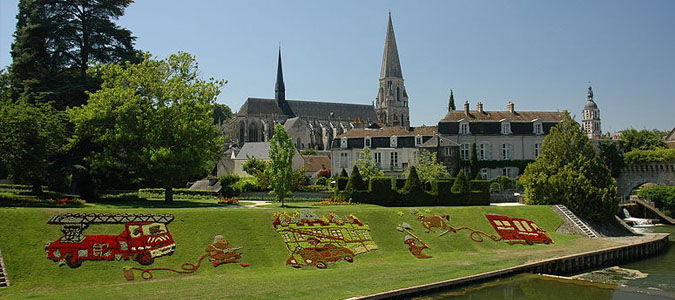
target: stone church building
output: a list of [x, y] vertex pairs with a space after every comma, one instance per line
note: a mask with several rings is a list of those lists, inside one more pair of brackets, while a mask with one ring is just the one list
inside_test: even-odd
[[334, 138], [354, 128], [379, 128], [383, 126], [409, 126], [408, 96], [403, 81], [391, 17], [389, 16], [379, 86], [375, 104], [355, 104], [286, 99], [282, 67], [281, 52], [279, 51], [277, 74], [274, 99], [264, 98], [248, 98], [235, 115], [223, 128], [224, 132], [229, 139], [228, 144], [241, 147], [247, 142], [266, 142], [272, 137], [275, 122], [282, 123], [292, 138], [297, 149], [330, 150]]

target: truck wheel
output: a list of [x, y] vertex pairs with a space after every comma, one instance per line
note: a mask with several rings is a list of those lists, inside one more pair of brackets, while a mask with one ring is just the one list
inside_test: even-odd
[[528, 239], [527, 241], [526, 239], [526, 244], [531, 245], [535, 244], [533, 242], [533, 241]]
[[318, 262], [316, 265], [317, 268], [322, 269], [326, 269], [327, 267], [327, 265], [323, 262]]
[[154, 261], [154, 259], [151, 254], [147, 253], [145, 254], [137, 254], [135, 258], [135, 259], [139, 264], [144, 265], [149, 265], [153, 263]]
[[80, 267], [82, 263], [82, 259], [76, 258], [75, 257], [73, 254], [74, 253], [67, 253], [64, 257], [64, 259], [67, 265], [72, 268], [76, 268]]
[[352, 263], [354, 261], [352, 256], [345, 256], [343, 257], [345, 261]]

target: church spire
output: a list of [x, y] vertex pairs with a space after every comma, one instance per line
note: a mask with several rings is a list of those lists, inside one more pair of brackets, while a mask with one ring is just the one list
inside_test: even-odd
[[282, 63], [281, 56], [281, 49], [279, 48], [278, 60], [277, 77], [275, 88], [275, 99], [279, 108], [284, 114], [289, 116], [293, 116], [294, 114], [285, 98], [285, 87], [283, 79]]
[[397, 48], [391, 16], [391, 12], [389, 14], [387, 32], [382, 63], [381, 74], [380, 79], [389, 77], [402, 78], [402, 74]]
[[277, 77], [275, 87], [275, 99], [279, 102], [285, 101], [285, 87], [283, 79], [282, 63], [281, 54], [281, 50], [279, 47], [278, 60]]

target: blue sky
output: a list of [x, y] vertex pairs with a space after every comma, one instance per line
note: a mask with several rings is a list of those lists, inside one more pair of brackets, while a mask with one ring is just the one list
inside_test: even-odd
[[[287, 98], [369, 104], [376, 96], [388, 11], [392, 13], [403, 74], [410, 99], [411, 121], [413, 125], [434, 124], [445, 115], [450, 88], [454, 90], [458, 107], [467, 99], [474, 110], [476, 101], [483, 101], [486, 110], [505, 110], [507, 101], [514, 101], [516, 110], [568, 110], [579, 119], [586, 100], [587, 81], [592, 83], [601, 114], [603, 131], [616, 131], [626, 128], [671, 130], [675, 124], [675, 33], [675, 1], [331, 1], [194, 1], [142, 0], [132, 4], [118, 23], [132, 31], [137, 38], [136, 47], [162, 57], [178, 51], [187, 51], [196, 56], [203, 76], [229, 80], [218, 99], [236, 111], [247, 97], [273, 97], [278, 44], [282, 46]], [[0, 4], [0, 68], [12, 63], [9, 53], [15, 26], [16, 0], [2, 0]]]

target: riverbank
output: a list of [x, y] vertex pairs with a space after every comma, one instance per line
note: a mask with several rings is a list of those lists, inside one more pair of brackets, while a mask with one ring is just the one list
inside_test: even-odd
[[[417, 212], [427, 215], [450, 215], [449, 225], [454, 227], [467, 226], [489, 233], [495, 232], [483, 215], [497, 214], [533, 220], [553, 238], [554, 244], [516, 245], [488, 240], [481, 242], [472, 241], [468, 233], [462, 231], [439, 236], [439, 231], [426, 234], [421, 224], [408, 208], [386, 208], [367, 205], [310, 208], [315, 214], [325, 216], [332, 213], [342, 216], [354, 215], [370, 227], [370, 235], [379, 249], [355, 256], [353, 263], [338, 262], [323, 270], [312, 267], [295, 269], [285, 265], [289, 253], [281, 237], [275, 232], [271, 223], [275, 212], [284, 211], [292, 214], [303, 208], [279, 209], [132, 209], [1, 209], [0, 244], [12, 287], [0, 289], [0, 296], [12, 299], [61, 299], [84, 298], [109, 299], [131, 298], [152, 299], [185, 298], [216, 299], [228, 298], [237, 299], [333, 299], [354, 297], [473, 275], [563, 256], [624, 245], [621, 239], [593, 239], [554, 232], [564, 222], [547, 206], [485, 207], [441, 207], [419, 208]], [[124, 266], [141, 266], [133, 261], [86, 261], [77, 269], [61, 266], [45, 258], [44, 244], [61, 236], [60, 226], [45, 224], [51, 216], [62, 212], [151, 213], [171, 213], [176, 219], [168, 226], [176, 242], [175, 255], [157, 258], [151, 267], [178, 267], [185, 262], [195, 262], [216, 235], [223, 235], [233, 246], [242, 247], [240, 264], [226, 264], [215, 268], [206, 262], [194, 274], [177, 274], [169, 272], [154, 272], [152, 280], [141, 280], [138, 273], [134, 281], [125, 281], [122, 270]], [[405, 235], [395, 228], [404, 222], [408, 223], [414, 233], [431, 247], [423, 251], [432, 258], [416, 259], [403, 242]], [[124, 226], [115, 225], [91, 225], [85, 234], [119, 234]]]

